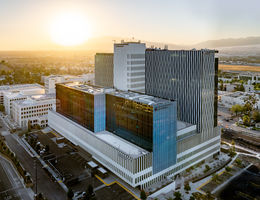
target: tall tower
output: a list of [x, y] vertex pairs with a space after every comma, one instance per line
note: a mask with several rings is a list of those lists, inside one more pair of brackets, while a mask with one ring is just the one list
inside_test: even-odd
[[113, 70], [114, 67], [113, 62], [113, 53], [97, 53], [95, 56], [95, 84], [99, 86], [106, 87], [113, 87], [113, 75], [114, 77]]
[[145, 50], [146, 48], [145, 43], [137, 42], [126, 42], [122, 41], [121, 43], [115, 43], [114, 46], [114, 84], [115, 88], [126, 91], [131, 90], [139, 92], [144, 92], [145, 90]]
[[177, 113], [178, 119], [192, 124], [196, 124], [198, 133], [196, 139], [188, 142], [190, 144], [182, 147], [181, 143], [179, 143], [180, 149], [190, 148], [203, 142], [211, 139], [215, 137], [219, 134], [217, 128], [217, 69], [218, 65], [215, 61], [215, 50], [169, 50], [147, 49], [146, 52], [146, 75], [145, 86], [146, 94], [152, 95], [177, 101]]

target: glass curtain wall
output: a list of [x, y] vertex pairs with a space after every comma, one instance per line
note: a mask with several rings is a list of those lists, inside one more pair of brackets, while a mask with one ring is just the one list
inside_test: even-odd
[[61, 114], [76, 122], [90, 130], [94, 132], [94, 95], [93, 95], [77, 90], [61, 85], [57, 84], [56, 87], [56, 111]]
[[111, 132], [139, 146], [149, 151], [152, 151], [153, 131], [153, 107], [145, 104], [135, 102], [128, 99], [123, 98], [108, 94], [106, 94], [106, 129]]

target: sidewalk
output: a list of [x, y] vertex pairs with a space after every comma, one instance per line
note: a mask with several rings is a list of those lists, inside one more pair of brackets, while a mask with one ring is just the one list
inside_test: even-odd
[[[28, 197], [32, 200], [34, 199], [34, 193], [31, 188], [26, 188], [25, 184], [24, 186], [24, 182], [23, 180], [16, 170], [16, 169], [10, 161], [4, 157], [5, 156], [0, 155], [0, 159], [4, 160], [5, 162], [9, 164], [10, 167], [6, 167], [6, 171], [7, 169], [10, 174], [12, 170], [13, 174], [14, 173], [13, 175], [11, 173], [10, 175], [12, 179], [12, 185], [14, 185], [18, 186], [17, 183], [18, 185], [17, 181], [15, 183], [15, 180], [20, 180], [19, 181], [19, 182], [22, 186], [23, 187], [12, 188], [5, 191], [6, 192], [10, 190], [16, 189], [15, 190], [18, 194], [19, 195], [23, 195], [19, 192], [23, 192], [24, 191], [27, 195], [27, 197]], [[23, 190], [23, 191], [19, 191], [19, 190]], [[16, 177], [14, 177], [15, 174]], [[11, 170], [8, 170], [9, 169]]]
[[[60, 186], [61, 186], [66, 193], [68, 190], [67, 186], [65, 185], [59, 176], [55, 173], [53, 169], [49, 167], [46, 163], [37, 153], [27, 142], [26, 140], [22, 140], [25, 145], [26, 145], [28, 149], [32, 154], [35, 157], [39, 160], [43, 167], [45, 167], [52, 175]], [[15, 138], [17, 139], [17, 141], [22, 139], [19, 138]]]

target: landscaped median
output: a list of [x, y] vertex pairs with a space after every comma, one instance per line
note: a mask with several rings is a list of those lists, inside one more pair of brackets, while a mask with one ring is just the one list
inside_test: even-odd
[[241, 160], [240, 156], [238, 156], [233, 163], [229, 166], [225, 167], [225, 170], [217, 174], [216, 173], [212, 174], [212, 178], [201, 186], [198, 189], [206, 193], [210, 191], [211, 192], [216, 192], [216, 190], [219, 186], [227, 181], [232, 177], [240, 172], [249, 165], [249, 162], [245, 162]]
[[14, 151], [13, 153], [5, 142], [3, 138], [0, 138], [0, 151], [1, 155], [2, 155], [6, 158], [13, 164], [20, 175], [23, 178], [25, 186], [27, 187], [31, 187], [33, 186], [33, 182], [30, 175], [29, 174], [23, 167], [20, 163], [16, 156], [15, 157]]

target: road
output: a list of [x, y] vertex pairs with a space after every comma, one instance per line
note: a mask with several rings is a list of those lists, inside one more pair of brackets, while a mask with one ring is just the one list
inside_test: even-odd
[[[43, 193], [44, 195], [47, 199], [56, 200], [62, 200], [66, 199], [66, 194], [60, 186], [56, 183], [51, 180], [47, 174], [42, 168], [42, 166], [38, 161], [37, 164], [37, 179], [38, 185], [37, 189], [38, 193]], [[34, 162], [35, 158], [31, 157], [29, 153], [24, 149], [16, 139], [8, 130], [5, 125], [6, 124], [0, 123], [4, 126], [1, 128], [1, 132], [4, 132], [4, 137], [5, 135], [6, 142], [10, 148], [16, 155], [23, 166], [30, 174], [35, 182], [36, 178], [35, 167]], [[35, 191], [35, 184], [33, 190]]]
[[33, 196], [34, 194], [31, 189], [25, 188], [22, 182], [22, 181], [16, 172], [14, 168], [10, 162], [4, 158], [5, 157], [0, 156], [0, 199], [7, 200], [7, 199], [18, 200], [33, 200]]
[[[259, 131], [251, 130], [238, 126], [235, 124], [236, 122], [237, 121], [233, 120], [230, 119], [231, 115], [228, 109], [229, 108], [221, 107], [219, 105], [218, 110], [218, 125], [223, 127], [224, 128], [229, 128], [237, 132], [243, 133], [244, 134], [248, 136], [257, 137], [255, 138], [260, 138], [260, 133]], [[226, 121], [227, 117], [229, 120], [230, 121]]]

